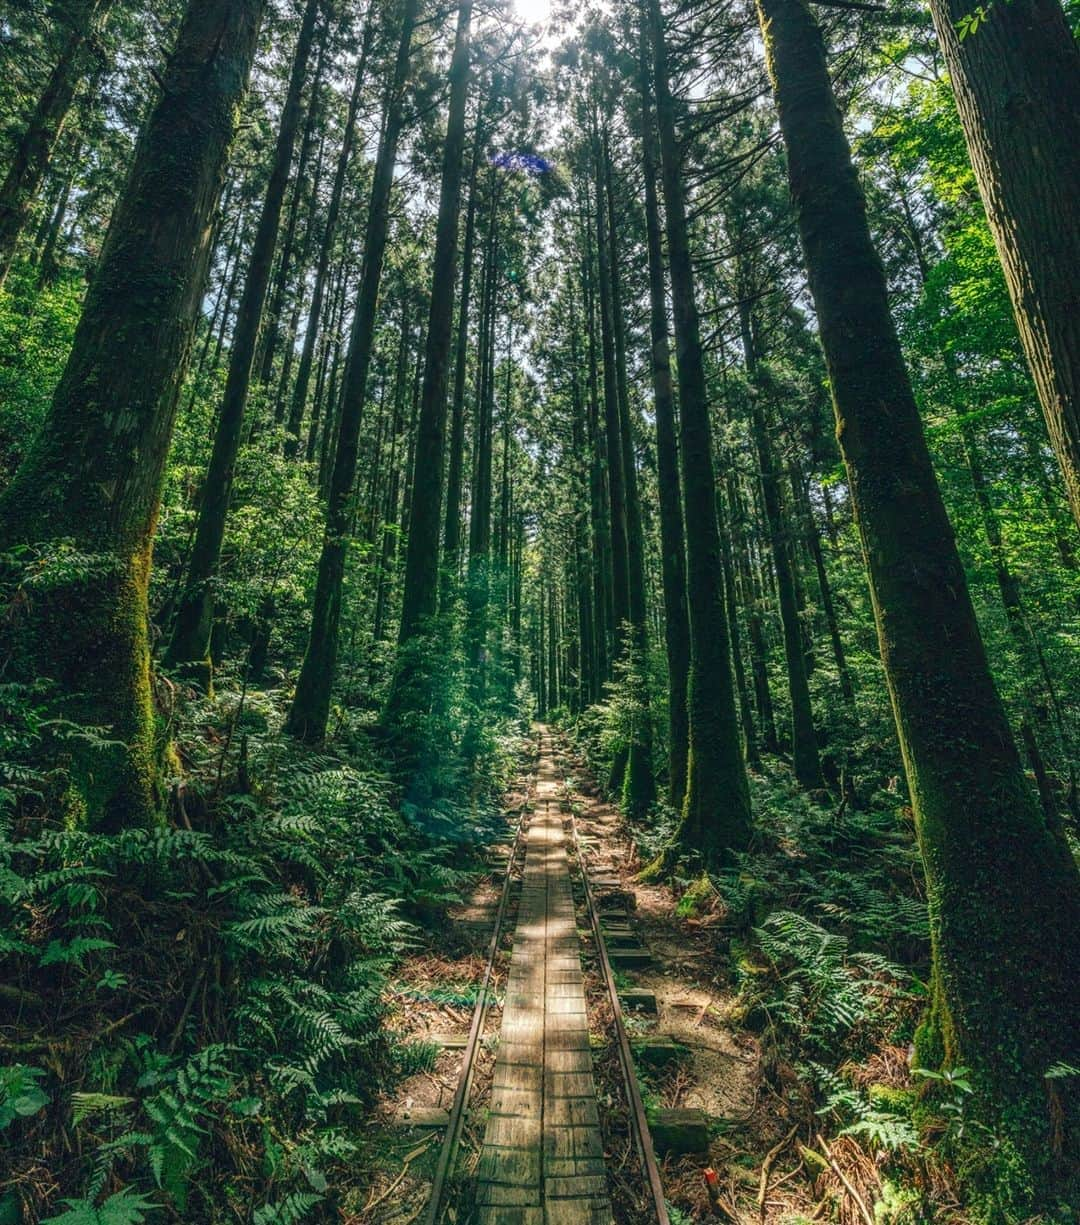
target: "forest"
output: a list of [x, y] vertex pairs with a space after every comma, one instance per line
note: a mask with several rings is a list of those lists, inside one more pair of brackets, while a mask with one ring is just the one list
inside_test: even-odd
[[1067, 0], [0, 0], [0, 1225], [320, 1225], [687, 1225], [1078, 1225], [1080, 1201], [1080, 1]]

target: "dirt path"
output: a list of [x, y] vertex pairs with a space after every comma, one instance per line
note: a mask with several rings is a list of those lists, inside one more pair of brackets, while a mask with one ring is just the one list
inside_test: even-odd
[[614, 1220], [607, 1195], [581, 963], [568, 858], [559, 803], [560, 778], [555, 765], [550, 731], [542, 731], [534, 815], [528, 833], [522, 894], [506, 992], [492, 1092], [479, 1169], [479, 1225], [503, 1225], [511, 1219], [518, 1225], [609, 1225]]

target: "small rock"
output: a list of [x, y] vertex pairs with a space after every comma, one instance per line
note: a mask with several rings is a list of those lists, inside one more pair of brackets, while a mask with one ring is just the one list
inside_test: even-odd
[[692, 1108], [660, 1110], [650, 1119], [650, 1130], [655, 1150], [662, 1155], [670, 1154], [677, 1155], [708, 1152], [710, 1143], [710, 1118], [703, 1110]]

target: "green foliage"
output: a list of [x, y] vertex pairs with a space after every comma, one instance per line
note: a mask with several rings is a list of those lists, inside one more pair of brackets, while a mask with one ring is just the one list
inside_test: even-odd
[[9, 285], [6, 291], [0, 291], [0, 489], [6, 484], [24, 455], [28, 443], [43, 419], [68, 353], [78, 318], [84, 285], [80, 278], [70, 277], [33, 295], [27, 287]]
[[975, 34], [991, 16], [994, 9], [1000, 2], [1009, 3], [1011, 0], [988, 0], [988, 3], [978, 5], [963, 15], [954, 23], [960, 42]]
[[[274, 1168], [278, 1199], [258, 1210], [266, 1221], [296, 1221], [314, 1211], [326, 1186], [324, 1168], [348, 1163], [356, 1145], [339, 1126], [343, 1109], [365, 1105], [386, 1080], [431, 1066], [438, 1049], [422, 1043], [391, 1050], [380, 1030], [387, 972], [416, 939], [413, 920], [458, 902], [475, 866], [466, 848], [486, 836], [487, 803], [473, 820], [459, 807], [455, 841], [448, 844], [394, 804], [394, 785], [371, 759], [362, 765], [337, 754], [313, 754], [278, 739], [281, 695], [258, 694], [246, 719], [248, 789], [218, 794], [205, 808], [221, 769], [221, 728], [237, 717], [237, 692], [222, 685], [213, 699], [196, 700], [183, 709], [191, 785], [188, 803], [202, 806], [201, 828], [130, 829], [107, 835], [40, 825], [29, 838], [24, 828], [0, 820], [0, 947], [18, 956], [23, 985], [44, 992], [59, 970], [72, 990], [100, 1000], [105, 1020], [125, 1004], [127, 985], [167, 966], [175, 982], [166, 1029], [176, 1027], [177, 1054], [170, 1054], [145, 1032], [119, 1037], [94, 1049], [69, 1101], [92, 1170], [85, 1198], [69, 1202], [68, 1220], [129, 1220], [164, 1200], [193, 1219], [210, 1211], [222, 1133], [240, 1130]], [[218, 962], [232, 981], [228, 1011], [213, 1022], [226, 1041], [207, 1041], [196, 1010], [177, 1020], [184, 996], [200, 990], [208, 962]], [[12, 1120], [39, 1112], [51, 1090], [41, 1069], [8, 1069], [3, 1099]], [[9, 690], [2, 694], [17, 717], [5, 724], [14, 749], [30, 748], [42, 727], [28, 694]], [[11, 812], [25, 805], [35, 789], [8, 772]], [[124, 1196], [98, 1202], [110, 1174], [128, 1183]], [[516, 742], [499, 740], [491, 759], [503, 771]], [[288, 1139], [280, 1153], [273, 1133]]]
[[213, 1108], [228, 1099], [234, 1086], [234, 1077], [229, 1067], [227, 1047], [217, 1045], [204, 1048], [174, 1072], [163, 1078], [166, 1082], [157, 1093], [143, 1102], [143, 1108], [155, 1126], [148, 1148], [149, 1161], [155, 1180], [181, 1210], [187, 1202], [187, 1177], [198, 1161], [198, 1148], [207, 1131], [205, 1123]]
[[147, 1196], [134, 1191], [130, 1188], [125, 1188], [109, 1196], [98, 1207], [89, 1199], [66, 1199], [62, 1202], [67, 1205], [67, 1211], [43, 1221], [41, 1225], [142, 1225], [148, 1213], [159, 1210], [161, 1206], [153, 1204]]
[[892, 1153], [919, 1146], [918, 1136], [910, 1117], [910, 1112], [879, 1109], [870, 1097], [854, 1088], [840, 1076], [822, 1065], [811, 1062], [807, 1066], [808, 1071], [824, 1092], [826, 1098], [817, 1113], [845, 1124], [837, 1134], [856, 1137], [874, 1152]]
[[775, 911], [754, 931], [759, 949], [777, 983], [777, 993], [762, 1004], [775, 1022], [787, 1028], [805, 1049], [825, 1052], [836, 1051], [842, 1043], [849, 1048], [878, 1030], [882, 1018], [888, 1018], [888, 1005], [904, 992], [899, 983], [906, 977], [901, 969], [875, 953], [850, 953], [846, 938], [832, 934], [805, 917], [791, 911]]
[[17, 1064], [0, 1069], [0, 1132], [19, 1119], [31, 1117], [43, 1110], [50, 1100], [49, 1095], [39, 1086], [38, 1081], [47, 1075], [43, 1069]]
[[308, 1193], [296, 1192], [275, 1203], [266, 1205], [256, 1210], [253, 1217], [254, 1225], [296, 1225], [307, 1217], [311, 1209], [323, 1200], [321, 1196]]

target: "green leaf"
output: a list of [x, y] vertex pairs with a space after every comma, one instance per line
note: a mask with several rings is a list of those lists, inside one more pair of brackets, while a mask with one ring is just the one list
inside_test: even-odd
[[69, 942], [54, 939], [50, 941], [39, 961], [41, 968], [54, 964], [76, 964], [80, 969], [84, 968], [84, 958], [89, 952], [103, 951], [117, 947], [114, 942], [96, 937], [78, 937]]
[[42, 1069], [24, 1065], [13, 1065], [5, 1068], [0, 1068], [0, 1130], [7, 1127], [18, 1118], [26, 1118], [35, 1115], [49, 1103], [50, 1097], [36, 1082], [46, 1074]]

